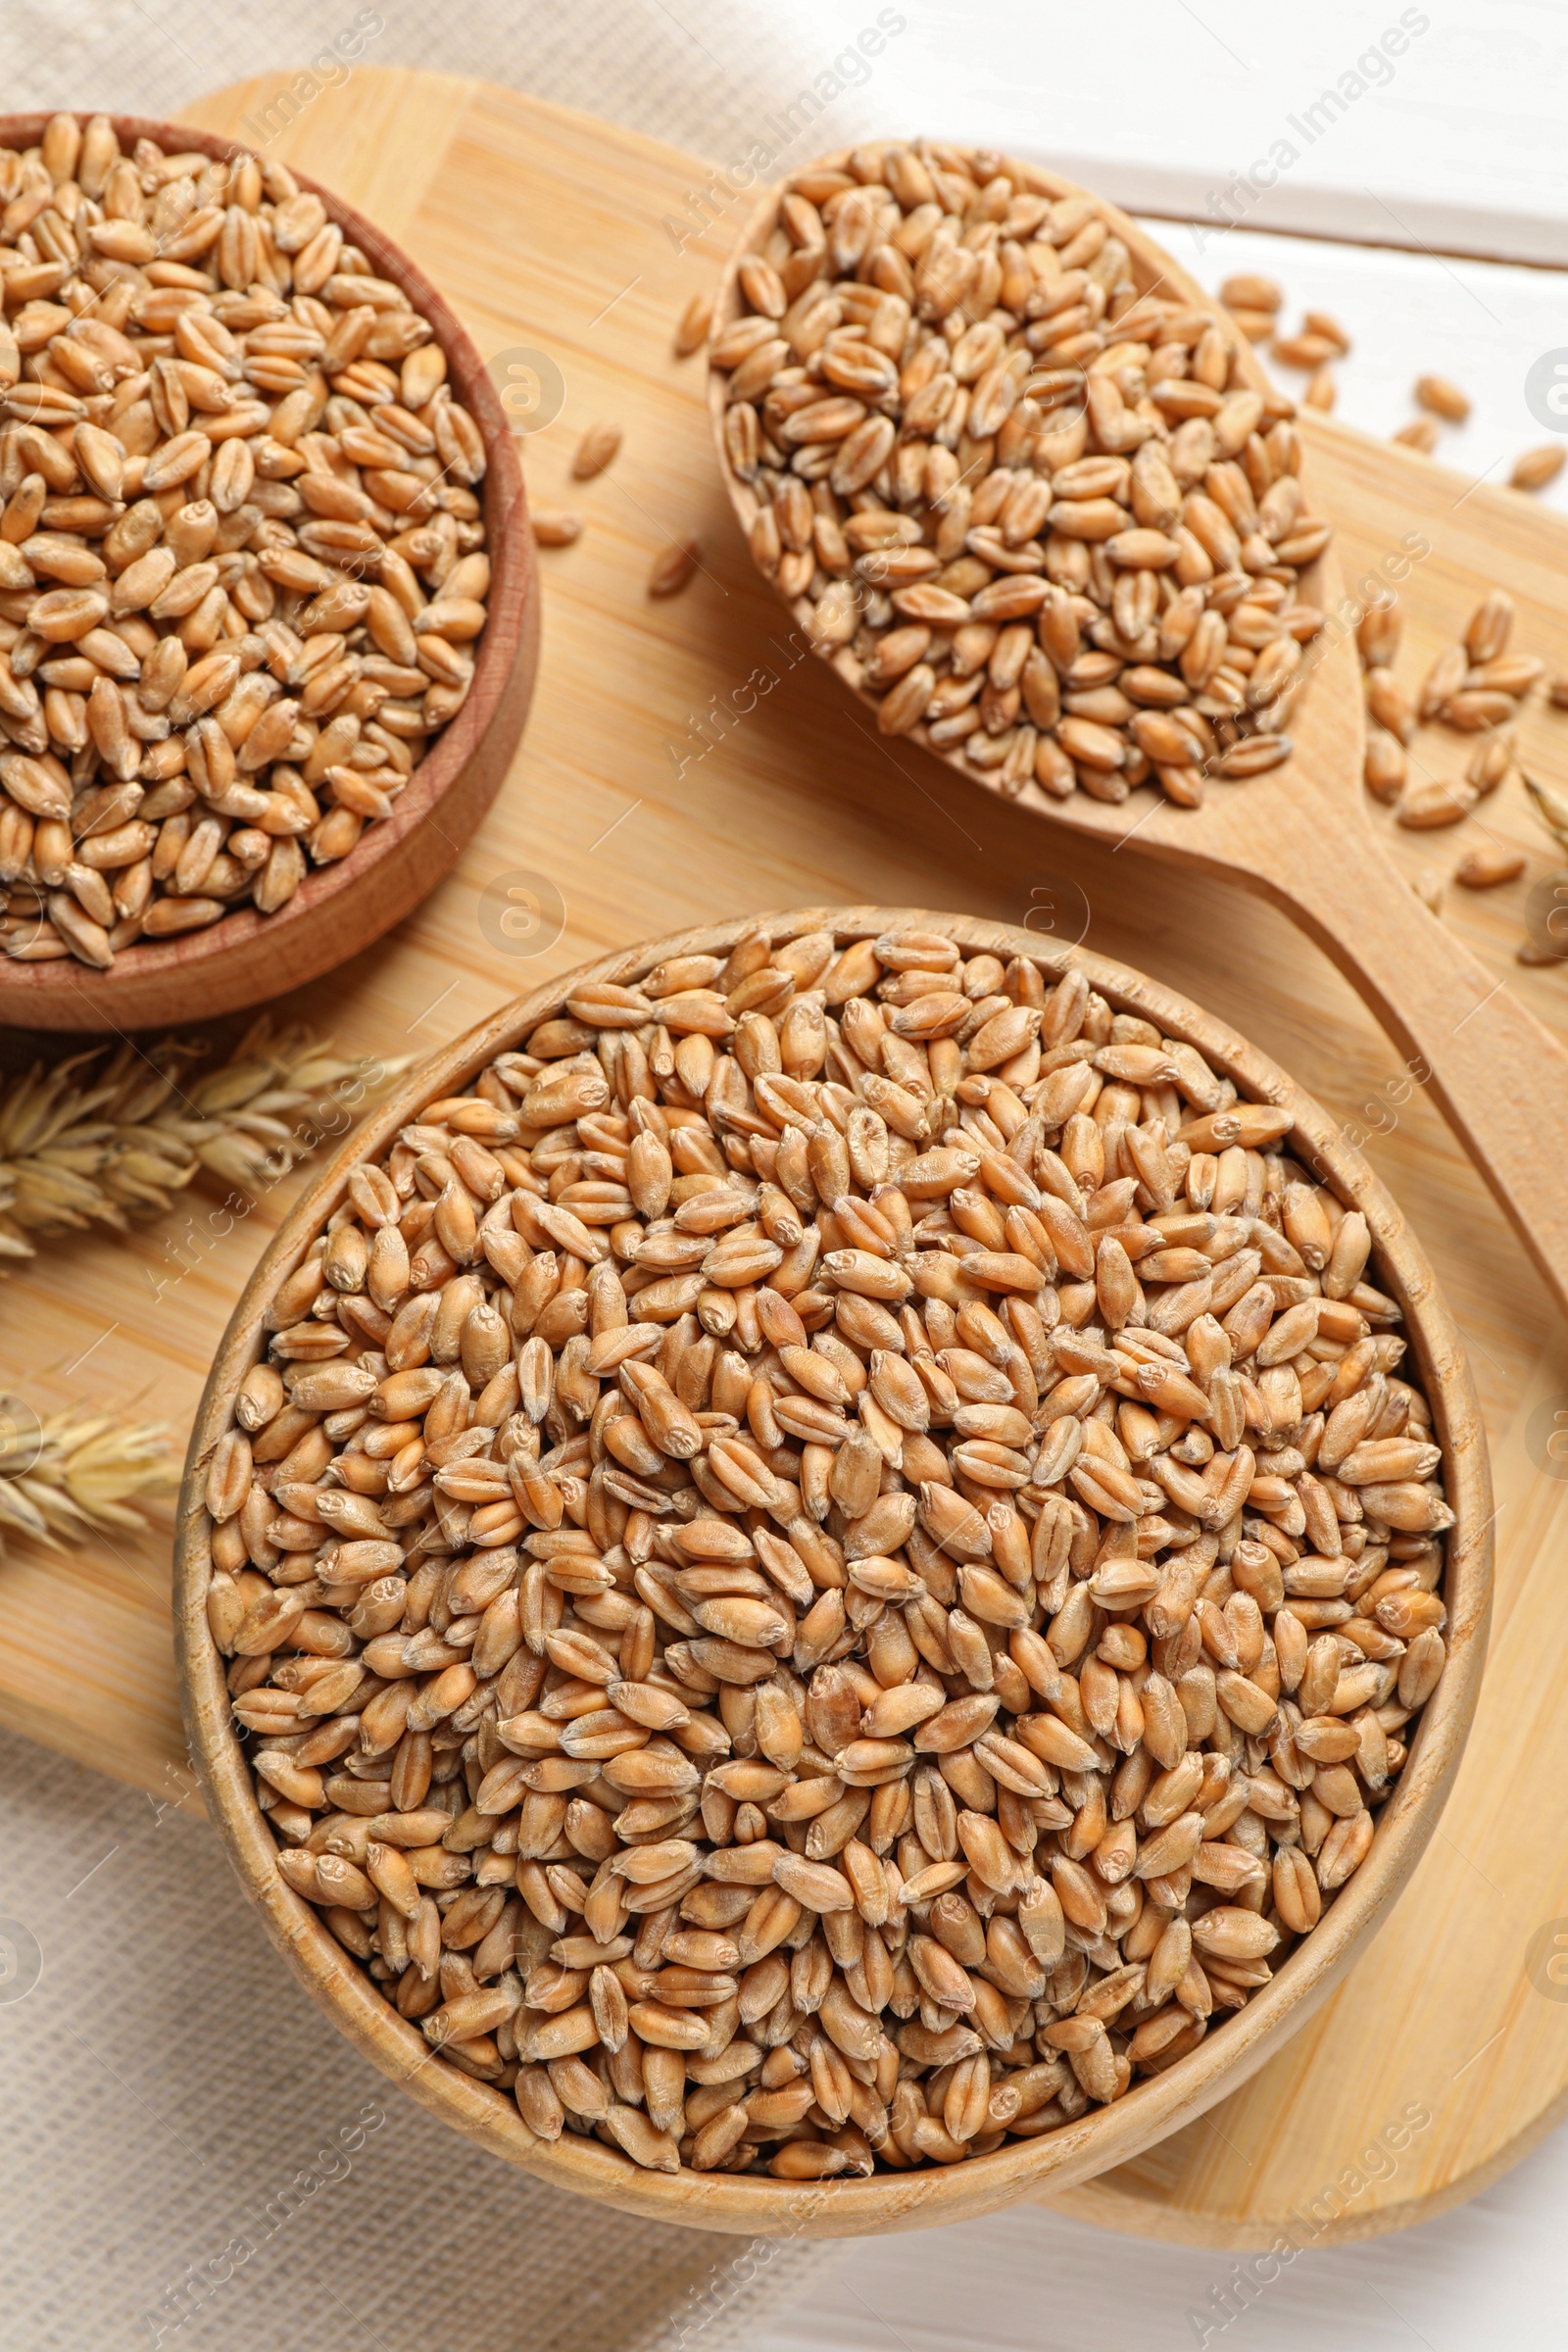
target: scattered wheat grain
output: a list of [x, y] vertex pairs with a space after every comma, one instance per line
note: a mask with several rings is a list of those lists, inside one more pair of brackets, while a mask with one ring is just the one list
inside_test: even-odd
[[1460, 424], [1468, 418], [1472, 405], [1468, 395], [1449, 380], [1438, 375], [1426, 374], [1417, 378], [1412, 393], [1418, 405], [1446, 421]]
[[620, 449], [623, 437], [623, 427], [611, 420], [602, 420], [587, 428], [579, 442], [572, 461], [571, 472], [574, 479], [587, 480], [595, 477], [609, 466]]

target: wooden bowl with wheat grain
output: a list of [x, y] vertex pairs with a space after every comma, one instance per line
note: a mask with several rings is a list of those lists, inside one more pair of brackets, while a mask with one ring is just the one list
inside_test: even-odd
[[[0, 958], [0, 1021], [23, 1028], [107, 1033], [168, 1026], [255, 1005], [335, 968], [387, 932], [421, 903], [452, 866], [499, 789], [526, 720], [538, 659], [539, 600], [535, 554], [514, 442], [478, 351], [443, 294], [377, 225], [320, 185], [295, 172], [298, 189], [320, 198], [327, 217], [432, 327], [455, 395], [478, 425], [487, 458], [479, 493], [492, 580], [469, 691], [458, 713], [434, 736], [388, 814], [367, 825], [353, 850], [338, 861], [311, 867], [284, 906], [267, 915], [248, 903], [206, 928], [125, 946], [103, 970], [70, 958], [32, 963]], [[233, 142], [187, 125], [131, 116], [111, 117], [124, 154], [147, 138], [172, 155], [198, 153], [225, 162], [243, 153]], [[50, 115], [0, 115], [0, 149], [37, 146]]]
[[924, 2227], [969, 2217], [1043, 2190], [1064, 2189], [1130, 2158], [1192, 2120], [1246, 2080], [1307, 2018], [1359, 1956], [1427, 1844], [1447, 1795], [1476, 1705], [1490, 1602], [1492, 1560], [1490, 1479], [1482, 1425], [1459, 1340], [1423, 1252], [1389, 1195], [1322, 1108], [1239, 1035], [1180, 996], [1125, 966], [1009, 926], [915, 909], [801, 909], [764, 919], [773, 948], [826, 932], [838, 947], [905, 930], [939, 931], [967, 956], [1027, 957], [1050, 984], [1076, 972], [1116, 1010], [1152, 1024], [1164, 1039], [1193, 1047], [1241, 1099], [1289, 1112], [1288, 1148], [1344, 1205], [1366, 1216], [1378, 1285], [1396, 1303], [1441, 1451], [1443, 1484], [1452, 1515], [1445, 1581], [1446, 1663], [1412, 1731], [1410, 1746], [1361, 1863], [1266, 1984], [1167, 2070], [1054, 2129], [965, 2160], [850, 2180], [791, 2180], [763, 2175], [641, 2169], [613, 2146], [569, 2132], [550, 2144], [535, 2136], [505, 2090], [431, 2059], [430, 2046], [280, 1875], [278, 1850], [235, 1728], [221, 1655], [208, 1621], [214, 1529], [205, 1504], [214, 1450], [232, 1429], [235, 1389], [267, 1352], [269, 1305], [346, 1201], [352, 1164], [378, 1160], [425, 1106], [449, 1098], [594, 984], [632, 985], [675, 956], [726, 956], [750, 925], [732, 921], [629, 949], [552, 981], [435, 1054], [377, 1110], [300, 1200], [246, 1287], [219, 1350], [193, 1429], [179, 1516], [175, 1577], [176, 1641], [191, 1751], [234, 1866], [300, 1982], [380, 2070], [473, 2142], [558, 2184], [649, 2218], [747, 2234], [832, 2236]]

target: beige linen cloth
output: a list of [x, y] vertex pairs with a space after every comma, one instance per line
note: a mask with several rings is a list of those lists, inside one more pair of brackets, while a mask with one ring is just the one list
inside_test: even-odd
[[12, 1736], [0, 1735], [0, 2339], [7, 2352], [717, 2352], [748, 2344], [834, 2252], [652, 2226], [549, 2187], [476, 2150], [381, 2079], [294, 1984], [194, 1803], [130, 1790]]
[[[832, 2249], [774, 2246], [641, 2224], [543, 2186], [472, 2149], [383, 2082], [301, 1993], [272, 1950], [207, 1827], [174, 1786], [156, 1803], [16, 1739], [0, 1737], [0, 2338], [4, 2352], [111, 2352], [136, 2345], [195, 2352], [721, 2352], [756, 2341], [797, 2289], [834, 2260]], [[469, 0], [459, 10], [398, 0], [362, 12], [349, 0], [270, 0], [265, 7], [205, 0], [0, 0], [0, 109], [88, 107], [169, 116], [207, 90], [249, 75], [303, 66], [358, 27], [365, 64], [414, 65], [510, 82], [713, 156], [742, 152], [770, 108], [789, 100], [876, 11], [872, 4], [790, 32], [757, 11], [691, 0], [579, 0], [571, 9]], [[868, 122], [862, 94], [848, 89], [834, 106], [834, 139], [859, 136]]]

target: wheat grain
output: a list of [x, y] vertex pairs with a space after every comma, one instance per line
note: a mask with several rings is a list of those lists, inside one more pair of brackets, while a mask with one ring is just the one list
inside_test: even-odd
[[1351, 349], [1350, 338], [1335, 316], [1319, 311], [1309, 310], [1303, 314], [1303, 331], [1328, 343], [1339, 357], [1348, 356]]
[[1405, 784], [1408, 768], [1405, 747], [1396, 736], [1384, 727], [1375, 723], [1368, 726], [1363, 777], [1367, 789], [1376, 799], [1386, 802], [1396, 801]]
[[674, 349], [677, 357], [687, 357], [707, 342], [711, 327], [712, 302], [710, 295], [701, 294], [692, 298], [681, 315], [674, 337]]
[[537, 508], [531, 511], [530, 518], [535, 536], [541, 546], [558, 547], [571, 545], [580, 537], [583, 526], [580, 516], [564, 509]]
[[1225, 279], [1219, 290], [1219, 299], [1232, 311], [1254, 311], [1273, 318], [1283, 306], [1285, 293], [1278, 282], [1261, 274], [1240, 273]]
[[1525, 870], [1526, 860], [1523, 853], [1506, 849], [1499, 845], [1479, 845], [1467, 851], [1454, 869], [1454, 880], [1470, 889], [1489, 889], [1517, 878]]
[[1553, 481], [1562, 468], [1567, 453], [1560, 443], [1538, 446], [1523, 454], [1516, 460], [1509, 476], [1510, 486], [1523, 491], [1537, 491]]
[[[1546, 673], [1543, 661], [1507, 652], [1515, 612], [1512, 597], [1494, 588], [1475, 607], [1459, 637], [1433, 662], [1416, 696], [1393, 674], [1401, 631], [1396, 599], [1371, 609], [1358, 625], [1357, 644], [1364, 674], [1369, 723], [1363, 774], [1368, 793], [1393, 807], [1395, 821], [1407, 830], [1437, 830], [1462, 821], [1512, 773], [1517, 744], [1510, 723]], [[1480, 736], [1461, 777], [1410, 783], [1406, 747], [1419, 727], [1430, 723]], [[1516, 878], [1525, 866], [1524, 857], [1494, 845], [1467, 852], [1454, 869], [1454, 880], [1481, 890]], [[1435, 873], [1415, 887], [1435, 907], [1445, 877]], [[1540, 787], [1526, 777], [1525, 784], [1541, 813]], [[1568, 842], [1568, 811], [1565, 807], [1563, 839]]]
[[1448, 422], [1462, 423], [1469, 417], [1472, 406], [1469, 396], [1460, 388], [1447, 379], [1434, 374], [1427, 374], [1417, 378], [1412, 393], [1418, 405]]
[[513, 2093], [532, 2132], [589, 2132], [639, 2163], [819, 2178], [983, 2157], [1014, 2132], [1045, 2132], [1178, 2060], [1262, 1984], [1361, 1861], [1444, 1661], [1442, 1454], [1421, 1391], [1402, 1378], [1397, 1304], [1371, 1282], [1368, 1223], [1289, 1156], [1290, 1112], [1242, 1100], [1194, 1048], [1031, 961], [964, 952], [941, 930], [788, 936], [753, 925], [724, 956], [690, 954], [622, 983], [579, 983], [522, 1044], [405, 1126], [379, 1163], [353, 1169], [340, 1206], [269, 1303], [266, 1348], [206, 1468], [213, 1627], [283, 1875], [446, 2062]]
[[349, 856], [366, 824], [389, 813], [431, 740], [466, 702], [490, 581], [476, 484], [486, 464], [479, 427], [449, 392], [446, 360], [427, 323], [278, 161], [165, 154], [148, 139], [125, 157], [108, 119], [56, 116], [40, 148], [0, 150], [0, 188], [18, 266], [5, 278], [11, 325], [0, 344], [0, 948], [18, 961], [73, 956], [100, 969], [135, 940], [179, 937], [247, 905], [270, 914], [289, 902], [309, 869]]
[[612, 420], [601, 420], [588, 428], [581, 437], [572, 461], [571, 472], [573, 479], [584, 480], [593, 478], [606, 469], [617, 454], [623, 438], [623, 427]]
[[1461, 778], [1445, 781], [1433, 781], [1405, 791], [1395, 809], [1396, 820], [1408, 829], [1432, 829], [1459, 822], [1474, 809], [1478, 797], [1474, 788]]
[[1343, 354], [1341, 344], [1333, 338], [1303, 328], [1293, 335], [1277, 338], [1273, 347], [1273, 355], [1279, 363], [1293, 368], [1314, 372]]
[[1568, 794], [1559, 787], [1532, 774], [1524, 773], [1522, 778], [1535, 812], [1545, 829], [1560, 848], [1568, 851]]
[[[725, 457], [751, 514], [751, 553], [844, 678], [877, 698], [882, 731], [911, 734], [992, 779], [1003, 793], [1121, 800], [1147, 780], [1186, 806], [1200, 800], [1205, 776], [1254, 772], [1290, 757], [1285, 720], [1305, 676], [1300, 651], [1322, 619], [1298, 594], [1300, 573], [1326, 546], [1330, 527], [1305, 512], [1291, 402], [1250, 388], [1234, 335], [1208, 313], [1133, 286], [1130, 255], [1088, 197], [1051, 202], [1000, 158], [924, 145], [858, 149], [849, 169], [818, 165], [793, 175], [774, 229], [737, 272], [745, 314], [713, 335], [709, 362], [725, 381]], [[1265, 745], [1246, 771], [1223, 761], [1244, 737]]]
[[[1303, 396], [1303, 404], [1327, 413], [1335, 406], [1335, 385], [1325, 367], [1330, 358], [1348, 355], [1351, 342], [1341, 325], [1326, 313], [1307, 312], [1299, 334], [1276, 340], [1273, 355], [1287, 366], [1314, 369], [1313, 378]], [[1474, 405], [1463, 389], [1442, 375], [1420, 375], [1413, 387], [1413, 399], [1430, 414], [1413, 419], [1392, 434], [1393, 442], [1432, 456], [1440, 442], [1435, 416], [1453, 423], [1467, 422]], [[1272, 279], [1239, 274], [1223, 282], [1219, 294], [1239, 331], [1251, 342], [1266, 342], [1274, 334], [1284, 293]], [[1510, 487], [1534, 493], [1554, 480], [1568, 455], [1559, 444], [1544, 444], [1520, 454], [1509, 475]]]
[[700, 542], [693, 536], [687, 536], [662, 548], [655, 558], [649, 573], [648, 594], [654, 598], [664, 598], [677, 594], [688, 585], [700, 563]]

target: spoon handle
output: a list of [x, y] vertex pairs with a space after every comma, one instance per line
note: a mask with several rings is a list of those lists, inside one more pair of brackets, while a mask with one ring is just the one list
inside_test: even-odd
[[1254, 861], [1253, 871], [1271, 897], [1296, 917], [1345, 973], [1404, 1055], [1411, 1077], [1429, 1089], [1512, 1224], [1563, 1313], [1568, 1314], [1568, 1053], [1501, 981], [1496, 980], [1419, 900], [1370, 833], [1357, 826], [1349, 839], [1311, 838], [1302, 826], [1293, 829], [1288, 856]]

